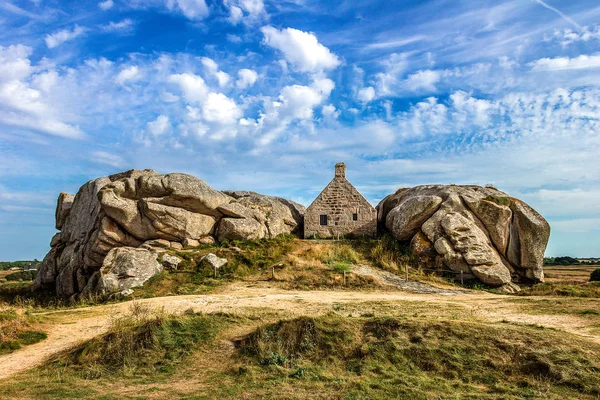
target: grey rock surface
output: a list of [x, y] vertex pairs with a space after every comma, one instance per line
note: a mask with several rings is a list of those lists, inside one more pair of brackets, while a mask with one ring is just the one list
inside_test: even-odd
[[61, 193], [58, 199], [56, 213], [56, 226], [60, 231], [51, 239], [51, 248], [41, 265], [33, 289], [53, 288], [60, 297], [67, 297], [84, 293], [93, 294], [93, 290], [102, 287], [103, 292], [114, 286], [107, 283], [100, 287], [98, 271], [103, 268], [105, 259], [113, 249], [124, 247], [152, 251], [168, 248], [179, 249], [214, 243], [219, 227], [221, 240], [242, 240], [274, 237], [279, 234], [297, 232], [302, 222], [303, 207], [287, 200], [251, 192], [231, 192], [231, 195], [212, 189], [207, 183], [190, 175], [175, 173], [163, 175], [151, 170], [131, 170], [125, 172], [89, 181], [80, 188], [76, 195]]
[[[389, 231], [400, 241], [411, 241], [423, 233], [437, 254], [436, 259], [428, 268], [436, 268], [471, 274], [490, 286], [501, 287], [508, 292], [519, 289], [513, 282], [528, 281], [543, 281], [543, 258], [550, 234], [550, 227], [543, 217], [525, 203], [491, 187], [446, 185], [427, 185], [401, 189], [383, 199], [377, 207], [379, 224]], [[417, 241], [419, 252], [423, 254], [426, 241], [422, 238]]]

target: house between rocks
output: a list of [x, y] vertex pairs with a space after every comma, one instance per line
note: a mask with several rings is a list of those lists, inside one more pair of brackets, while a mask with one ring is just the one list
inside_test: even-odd
[[346, 167], [344, 163], [337, 163], [335, 167], [335, 175], [333, 179], [324, 189], [307, 209], [304, 216], [304, 238], [313, 238], [318, 237], [323, 238], [342, 237], [346, 235], [375, 237], [377, 233], [377, 213], [375, 209], [346, 178]]

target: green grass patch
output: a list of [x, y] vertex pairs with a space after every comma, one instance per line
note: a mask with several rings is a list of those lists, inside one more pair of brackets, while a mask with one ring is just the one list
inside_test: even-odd
[[244, 365], [238, 371], [240, 381], [260, 388], [262, 394], [277, 396], [279, 388], [291, 380], [299, 394], [308, 387], [316, 393], [328, 392], [334, 398], [367, 398], [371, 399], [404, 398], [424, 399], [435, 398], [591, 398], [600, 397], [600, 388], [597, 384], [600, 374], [600, 347], [567, 334], [535, 327], [410, 318], [344, 318], [337, 315], [328, 315], [320, 318], [303, 317], [262, 327], [246, 337], [235, 342]]
[[600, 282], [588, 282], [590, 283], [574, 284], [548, 283], [543, 283], [528, 287], [524, 287], [522, 291], [518, 293], [518, 295], [525, 296], [557, 296], [572, 297], [595, 298], [600, 298]]
[[220, 330], [235, 319], [225, 314], [205, 315], [188, 312], [180, 316], [157, 314], [141, 306], [133, 306], [131, 315], [116, 320], [108, 333], [83, 344], [54, 358], [43, 368], [52, 371], [62, 371], [62, 373], [85, 379], [97, 379], [107, 376], [140, 376], [173, 372], [176, 368], [192, 351], [199, 343], [212, 341]]
[[18, 313], [15, 309], [9, 308], [0, 310], [0, 354], [7, 354], [19, 349], [23, 346], [34, 344], [46, 339], [46, 333], [36, 330], [33, 321], [34, 317]]

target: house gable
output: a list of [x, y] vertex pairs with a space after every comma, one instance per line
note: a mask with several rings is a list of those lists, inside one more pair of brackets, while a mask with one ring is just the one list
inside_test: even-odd
[[305, 238], [317, 236], [322, 237], [333, 237], [347, 235], [357, 235], [376, 236], [376, 210], [345, 177], [345, 165], [341, 163], [336, 165], [336, 173], [334, 178], [322, 191], [308, 208], [305, 214]]

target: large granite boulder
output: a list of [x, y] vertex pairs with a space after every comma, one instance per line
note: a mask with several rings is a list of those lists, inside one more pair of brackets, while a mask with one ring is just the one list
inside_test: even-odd
[[[67, 297], [84, 293], [103, 293], [113, 289], [122, 291], [128, 283], [105, 279], [106, 283], [89, 283], [93, 275], [97, 281], [101, 269], [120, 270], [106, 265], [106, 256], [116, 248], [141, 249], [139, 254], [146, 254], [162, 247], [180, 250], [184, 247], [214, 242], [216, 237], [220, 240], [239, 240], [272, 238], [280, 234], [302, 232], [304, 207], [284, 199], [247, 192], [219, 192], [200, 179], [182, 173], [160, 174], [152, 170], [131, 170], [125, 172], [93, 180], [83, 185], [75, 196], [64, 193], [59, 195], [56, 212], [56, 226], [60, 231], [51, 239], [51, 249], [42, 263], [33, 288], [53, 287], [59, 296]], [[132, 262], [149, 261], [144, 265], [139, 264], [140, 271], [156, 271], [154, 260], [135, 256]], [[145, 281], [145, 273], [140, 272], [141, 276], [126, 281]], [[128, 251], [128, 258], [139, 253]], [[139, 271], [128, 267], [131, 273]]]
[[235, 201], [218, 208], [226, 217], [221, 220], [218, 229], [218, 240], [238, 240], [243, 237], [252, 237], [256, 239], [265, 238], [273, 238], [281, 234], [291, 233], [300, 236], [304, 230], [303, 223], [305, 207], [295, 202], [278, 197], [269, 196], [247, 191], [225, 191], [224, 193], [234, 198]]
[[473, 276], [491, 286], [508, 288], [513, 290], [515, 286], [512, 282], [529, 281], [543, 281], [543, 257], [551, 229], [542, 216], [523, 202], [491, 187], [444, 185], [429, 185], [402, 189], [382, 200], [377, 208], [379, 226], [387, 230], [400, 241], [410, 241], [415, 257], [420, 260], [433, 249], [437, 255], [429, 267], [448, 270]]
[[142, 286], [146, 281], [163, 270], [163, 265], [158, 262], [158, 253], [142, 248], [118, 247], [120, 248], [114, 248], [107, 254], [99, 271], [95, 272], [90, 279], [83, 291], [85, 293], [102, 295], [123, 292], [133, 288]]

